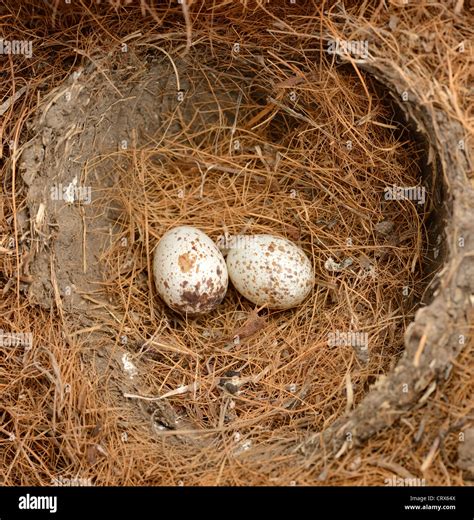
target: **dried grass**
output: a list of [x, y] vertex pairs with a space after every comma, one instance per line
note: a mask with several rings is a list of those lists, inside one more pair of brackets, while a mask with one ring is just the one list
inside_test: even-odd
[[[425, 408], [408, 413], [398, 426], [371, 439], [366, 446], [317, 467], [306, 467], [283, 448], [296, 443], [308, 432], [319, 431], [360, 401], [374, 381], [393, 367], [403, 348], [403, 332], [427, 283], [423, 269], [425, 217], [412, 203], [384, 204], [382, 191], [386, 185], [411, 186], [418, 184], [421, 153], [405, 132], [393, 128], [390, 103], [370, 79], [351, 69], [334, 67], [303, 37], [323, 30], [346, 39], [378, 38], [387, 54], [420, 88], [440, 102], [469, 129], [470, 103], [465, 62], [453, 50], [469, 34], [456, 13], [444, 6], [378, 7], [300, 5], [295, 18], [283, 3], [205, 3], [187, 1], [182, 7], [154, 11], [142, 1], [138, 7], [72, 6], [55, 3], [52, 10], [32, 16], [29, 3], [11, 10], [3, 29], [14, 28], [3, 37], [35, 39], [33, 60], [16, 57], [2, 68], [9, 85], [1, 102], [27, 83], [28, 89], [4, 115], [3, 147], [12, 139], [17, 145], [38, 100], [69, 74], [81, 55], [101, 63], [95, 51], [114, 52], [127, 34], [142, 33], [129, 41], [131, 52], [152, 51], [163, 34], [169, 34], [160, 44], [169, 52], [178, 50], [195, 62], [196, 75], [207, 75], [205, 60], [193, 48], [210, 50], [212, 60], [229, 64], [220, 77], [223, 87], [241, 90], [240, 107], [231, 133], [239, 138], [240, 150], [233, 150], [228, 128], [217, 126], [205, 133], [193, 131], [96, 159], [120, 170], [120, 183], [95, 203], [123, 207], [120, 232], [102, 258], [108, 280], [93, 298], [100, 302], [100, 321], [81, 331], [62, 313], [30, 307], [20, 291], [20, 276], [29, 276], [16, 221], [26, 195], [12, 160], [3, 149], [3, 196], [0, 208], [1, 246], [9, 249], [10, 237], [16, 237], [14, 252], [0, 250], [2, 281], [13, 279], [1, 302], [0, 328], [13, 332], [32, 331], [35, 342], [31, 351], [0, 348], [0, 463], [4, 484], [48, 484], [57, 476], [89, 478], [96, 484], [244, 485], [281, 484], [381, 485], [394, 475], [424, 477], [431, 486], [464, 483], [455, 463], [458, 430], [472, 419], [471, 345], [461, 356], [446, 387], [435, 391]], [[314, 261], [318, 285], [306, 303], [293, 311], [255, 313], [252, 306], [231, 289], [216, 313], [188, 322], [168, 311], [156, 295], [149, 276], [153, 248], [164, 231], [179, 224], [192, 224], [215, 238], [225, 232], [272, 233], [296, 241]], [[144, 415], [131, 413], [130, 403], [145, 399], [122, 397], [95, 356], [111, 343], [105, 338], [114, 338], [116, 352], [126, 349], [143, 375], [142, 396], [157, 397], [184, 387], [184, 392], [165, 399], [181, 419], [178, 430], [151, 428]], [[350, 346], [328, 347], [328, 333], [338, 330], [368, 333], [370, 360], [364, 365]], [[330, 273], [323, 264], [331, 257], [337, 262], [351, 257], [353, 264], [340, 273]], [[277, 48], [278, 34], [294, 33], [294, 50]], [[385, 219], [396, 225], [389, 237], [376, 232], [375, 225]], [[426, 457], [438, 438], [443, 441], [431, 462]], [[255, 78], [252, 90], [242, 87], [238, 77]], [[390, 14], [398, 16], [396, 29], [387, 30]], [[241, 51], [230, 59], [228, 51], [238, 40]], [[264, 48], [267, 52], [263, 72], [257, 61]], [[288, 101], [289, 90], [298, 96], [297, 108]], [[94, 326], [104, 332], [103, 346], [95, 333]], [[402, 296], [405, 285], [413, 288], [409, 298]], [[283, 62], [279, 50], [293, 58]], [[114, 364], [112, 351], [105, 364]]]

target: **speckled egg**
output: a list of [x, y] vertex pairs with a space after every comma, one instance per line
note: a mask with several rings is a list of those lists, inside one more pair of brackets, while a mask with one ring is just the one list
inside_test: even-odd
[[206, 313], [214, 309], [223, 299], [226, 293], [228, 284], [228, 273], [224, 257], [210, 237], [198, 229], [190, 226], [180, 226], [167, 231], [160, 240], [154, 252], [153, 269], [156, 288], [159, 294], [169, 307], [176, 311], [192, 316]]
[[237, 291], [250, 301], [259, 306], [265, 305], [273, 309], [286, 309], [299, 305], [310, 293], [314, 284], [314, 274], [311, 262], [303, 251], [293, 243], [286, 239], [265, 234], [256, 235], [240, 235], [232, 237], [228, 244], [228, 252], [226, 260], [229, 277]]

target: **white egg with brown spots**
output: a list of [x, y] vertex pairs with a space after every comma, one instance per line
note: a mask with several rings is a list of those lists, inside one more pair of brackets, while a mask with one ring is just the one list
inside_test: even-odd
[[266, 306], [271, 309], [289, 309], [302, 303], [310, 293], [314, 285], [314, 272], [311, 262], [303, 250], [289, 240], [266, 234], [256, 235], [238, 235], [231, 238], [228, 244], [226, 262], [230, 280], [239, 293], [258, 306]]
[[156, 288], [158, 293], [168, 306], [174, 310], [191, 316], [208, 313], [217, 307], [221, 302], [226, 294], [228, 283], [228, 273], [224, 257], [211, 238], [199, 229], [189, 226], [180, 226], [170, 230], [163, 235], [154, 251], [153, 269]]

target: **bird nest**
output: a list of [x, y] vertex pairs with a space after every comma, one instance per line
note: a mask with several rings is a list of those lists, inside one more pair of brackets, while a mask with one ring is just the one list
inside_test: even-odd
[[[282, 456], [292, 467], [269, 464], [267, 479], [278, 484], [298, 480], [304, 466], [324, 479], [324, 467], [427, 400], [448, 375], [467, 333], [467, 307], [473, 292], [472, 213], [464, 128], [441, 107], [428, 106], [416, 80], [384, 57], [373, 38], [344, 40], [333, 25], [319, 26], [322, 19], [307, 19], [308, 29], [297, 32], [282, 17], [264, 32], [256, 15], [234, 19], [238, 39], [226, 23], [194, 24], [192, 34], [168, 31], [134, 35], [91, 57], [41, 99], [18, 154], [18, 165], [25, 191], [24, 204], [18, 212], [18, 246], [26, 259], [17, 270], [17, 293], [42, 316], [52, 312], [61, 326], [34, 329], [32, 346], [21, 359], [40, 386], [55, 383], [54, 399], [43, 421], [54, 425], [51, 436], [62, 439], [60, 457], [70, 464], [81, 458], [84, 474], [90, 475], [110, 457], [134, 453], [131, 464], [140, 468], [153, 452], [153, 463], [141, 471], [138, 483], [215, 483], [224, 456], [238, 465]], [[198, 227], [216, 241], [223, 235], [267, 233], [287, 238], [300, 246], [312, 260], [316, 276], [315, 289], [303, 304], [291, 310], [256, 309], [230, 286], [224, 301], [211, 313], [191, 319], [169, 310], [156, 293], [152, 273], [152, 253], [161, 235], [178, 224]], [[78, 447], [71, 443], [77, 421], [86, 429]], [[108, 483], [104, 473], [95, 473], [95, 483]], [[218, 482], [232, 482], [231, 471]], [[15, 293], [13, 281], [3, 293]]]

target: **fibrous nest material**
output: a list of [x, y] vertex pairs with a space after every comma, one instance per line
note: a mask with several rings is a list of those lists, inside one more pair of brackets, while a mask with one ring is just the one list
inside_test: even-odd
[[[59, 476], [79, 475], [97, 484], [212, 484], [365, 483], [382, 485], [389, 476], [426, 478], [431, 484], [462, 482], [462, 468], [456, 469], [458, 444], [470, 422], [469, 311], [473, 289], [469, 95], [465, 71], [468, 33], [455, 7], [312, 5], [203, 4], [187, 2], [166, 10], [82, 6], [78, 12], [54, 8], [43, 28], [51, 43], [24, 72], [21, 59], [12, 60], [10, 100], [21, 77], [28, 81], [28, 89], [6, 111], [5, 144], [13, 142], [4, 164], [4, 331], [33, 333], [32, 349], [4, 348], [1, 352], [2, 418], [2, 461], [6, 484], [47, 484]], [[153, 247], [165, 231], [180, 224], [196, 225], [215, 239], [224, 233], [271, 233], [292, 239], [313, 259], [318, 281], [310, 300], [292, 312], [257, 311], [231, 289], [216, 313], [191, 321], [169, 311], [155, 294], [150, 269]], [[426, 202], [385, 200], [387, 186], [426, 186]], [[90, 202], [51, 197], [51, 189], [72, 185], [90, 189]], [[442, 45], [448, 49], [450, 76], [433, 73], [441, 66], [433, 50]], [[346, 52], [340, 42], [359, 42], [369, 55]], [[74, 31], [82, 35], [73, 46], [54, 31]], [[401, 451], [400, 438], [412, 436], [410, 451]], [[42, 57], [56, 52], [58, 61], [50, 66]], [[26, 30], [15, 16], [17, 35]], [[17, 452], [19, 438], [29, 449]]]

